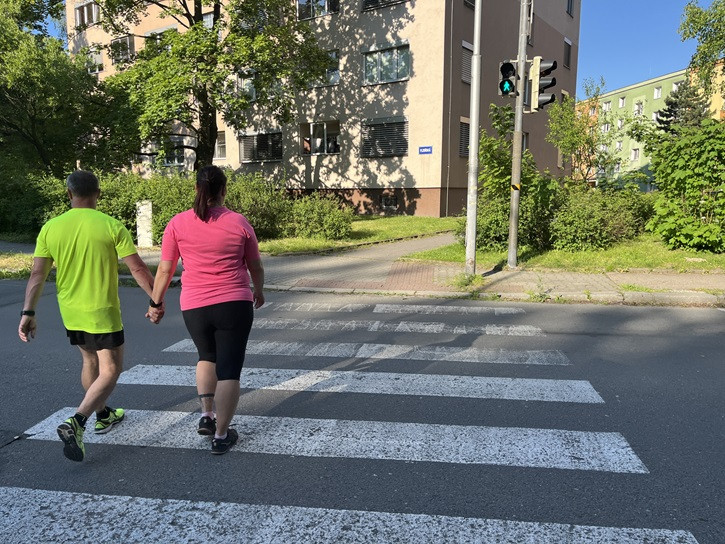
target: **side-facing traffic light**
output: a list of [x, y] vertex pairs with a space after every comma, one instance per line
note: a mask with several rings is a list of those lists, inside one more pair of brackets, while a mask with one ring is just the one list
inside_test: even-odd
[[555, 93], [543, 93], [541, 92], [555, 85], [557, 80], [553, 77], [548, 77], [557, 67], [557, 61], [544, 61], [541, 56], [534, 56], [530, 70], [531, 90], [531, 110], [535, 111], [556, 100]]
[[499, 63], [499, 85], [498, 94], [502, 96], [516, 95], [516, 87], [515, 83], [516, 75], [516, 71], [514, 62], [507, 60]]

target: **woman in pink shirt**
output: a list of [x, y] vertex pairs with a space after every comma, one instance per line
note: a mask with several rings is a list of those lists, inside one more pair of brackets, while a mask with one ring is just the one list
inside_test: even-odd
[[197, 428], [199, 435], [213, 435], [212, 454], [225, 454], [237, 441], [238, 433], [229, 426], [237, 406], [240, 393], [239, 383], [247, 342], [253, 319], [253, 309], [264, 305], [263, 285], [264, 272], [254, 230], [245, 217], [224, 207], [227, 179], [222, 170], [215, 166], [205, 166], [197, 172], [196, 196], [193, 208], [174, 216], [165, 229], [162, 241], [162, 253], [147, 316], [156, 324], [164, 315], [163, 300], [180, 257], [183, 263], [182, 284], [180, 303], [185, 324], [198, 350], [199, 358], [196, 369], [197, 390], [202, 408], [202, 415]]

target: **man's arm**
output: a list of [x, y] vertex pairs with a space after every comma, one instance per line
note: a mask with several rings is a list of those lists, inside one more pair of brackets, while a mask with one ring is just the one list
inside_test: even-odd
[[122, 258], [124, 262], [127, 265], [133, 277], [139, 286], [150, 296], [151, 298], [154, 280], [152, 275], [148, 267], [138, 254], [133, 254]]
[[264, 280], [264, 271], [261, 259], [254, 259], [246, 262], [253, 284], [254, 302], [254, 307], [258, 309], [263, 305], [265, 301], [263, 292]]
[[[33, 266], [26, 290], [23, 310], [34, 312], [38, 301], [42, 293], [46, 279], [52, 267], [53, 259], [45, 257], [34, 257]], [[31, 338], [35, 338], [36, 328], [37, 328], [35, 315], [30, 316], [22, 315], [20, 321], [18, 331], [20, 339], [24, 342], [29, 342]]]

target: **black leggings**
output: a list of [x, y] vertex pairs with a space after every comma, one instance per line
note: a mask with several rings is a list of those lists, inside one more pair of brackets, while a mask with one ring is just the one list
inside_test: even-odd
[[253, 320], [253, 303], [249, 301], [231, 301], [183, 311], [182, 314], [187, 328], [198, 351], [199, 360], [209, 361], [216, 364], [216, 374], [218, 380], [239, 380], [244, 360], [247, 343]]

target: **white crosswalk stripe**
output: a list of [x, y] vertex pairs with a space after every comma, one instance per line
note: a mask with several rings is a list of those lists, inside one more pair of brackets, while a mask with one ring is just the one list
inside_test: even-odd
[[[603, 471], [623, 473], [648, 473], [646, 468], [619, 433], [573, 431], [552, 429], [486, 427], [374, 421], [353, 421], [337, 419], [321, 419], [236, 415], [232, 421], [244, 438], [231, 451], [237, 453], [252, 453], [320, 457], [334, 457], [529, 467]], [[178, 412], [127, 410], [128, 423], [105, 435], [88, 435], [84, 442], [107, 444], [196, 449], [209, 449], [209, 442], [195, 433], [198, 415]], [[30, 440], [57, 440], [56, 426], [73, 408], [67, 406], [26, 432]], [[144, 425], [131, 425], [131, 420], [142, 421]]]
[[374, 305], [364, 304], [341, 304], [319, 303], [285, 303], [269, 302], [264, 305], [263, 310], [272, 309], [276, 311], [305, 312], [332, 312], [349, 313], [363, 311], [372, 309], [373, 313], [445, 314], [474, 315], [488, 314], [497, 316], [506, 315], [525, 314], [524, 308], [498, 306], [494, 307], [472, 306], [413, 305], [401, 304], [378, 304]]
[[[560, 350], [531, 350], [517, 351], [498, 349], [484, 349], [468, 347], [428, 346], [418, 346], [394, 344], [360, 343], [324, 343], [261, 341], [249, 341], [246, 354], [255, 355], [352, 358], [409, 360], [418, 361], [445, 361], [498, 364], [543, 365], [570, 365], [569, 359]], [[195, 353], [196, 349], [191, 339], [185, 339], [163, 350], [167, 352], [180, 352]]]
[[544, 334], [540, 328], [526, 325], [452, 325], [441, 322], [423, 322], [409, 321], [393, 322], [358, 320], [350, 320], [346, 321], [319, 319], [283, 319], [255, 318], [253, 328], [263, 330], [295, 330], [340, 331], [401, 332], [412, 332], [430, 334], [440, 333], [494, 335], [505, 336], [543, 336]]
[[[333, 371], [289, 369], [244, 368], [241, 378], [241, 387], [252, 389], [406, 395], [558, 402], [581, 403], [603, 403], [604, 401], [588, 381], [460, 376], [349, 371]], [[122, 373], [118, 383], [144, 385], [195, 386], [195, 367], [171, 365], [137, 365]]]
[[[243, 542], [249, 544], [341, 543], [384, 544], [392, 542], [437, 543], [445, 542], [513, 544], [532, 543], [603, 544], [698, 544], [689, 531], [622, 528], [472, 518], [266, 505], [210, 502], [103, 495], [6, 487], [0, 489], [0, 516], [5, 520], [13, 520], [0, 533], [5, 544], [36, 542], [60, 542], [68, 540], [67, 527], [73, 527], [73, 542], [106, 542], [112, 526], [114, 542], [139, 542], [139, 527], [144, 527], [143, 541], [182, 544], [217, 542]], [[88, 512], [93, 512], [93, 523], [88, 523]]]

